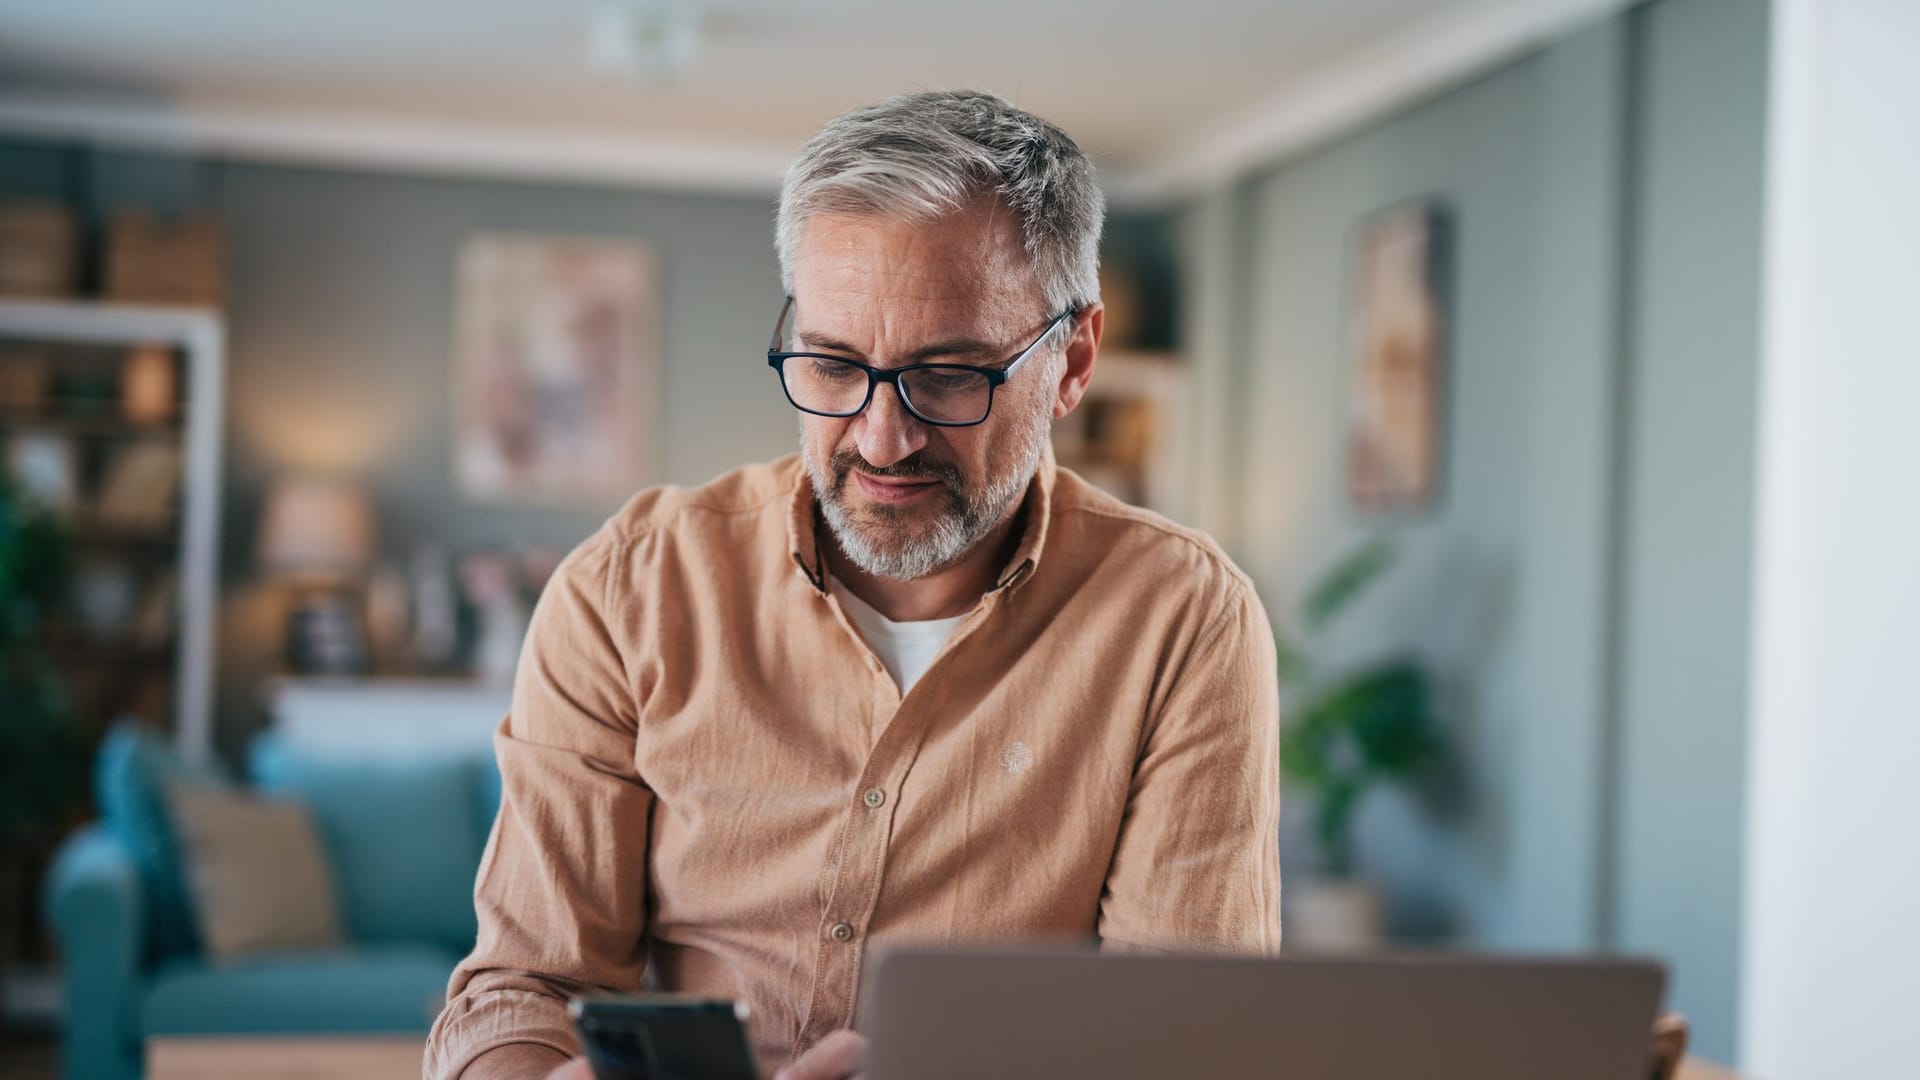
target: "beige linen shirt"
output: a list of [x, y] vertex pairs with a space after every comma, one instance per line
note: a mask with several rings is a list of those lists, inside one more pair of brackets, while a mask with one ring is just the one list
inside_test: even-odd
[[643, 491], [564, 560], [536, 606], [507, 715], [495, 737], [505, 794], [476, 879], [479, 940], [455, 972], [428, 1046], [426, 1074], [437, 1077], [538, 1076], [577, 1050], [564, 1005], [578, 991], [656, 989], [745, 999], [759, 1063], [769, 1071], [852, 1019], [868, 942], [1075, 938], [1116, 946], [1276, 951], [1279, 941], [1277, 688], [1272, 630], [1250, 583], [1207, 537], [1109, 498], [1048, 456], [1023, 499], [1016, 553], [905, 698], [828, 590], [815, 505], [798, 456], [740, 469], [699, 488]]

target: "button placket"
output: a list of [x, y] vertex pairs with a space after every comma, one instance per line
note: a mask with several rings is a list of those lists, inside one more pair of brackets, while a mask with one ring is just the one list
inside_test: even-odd
[[[823, 897], [821, 937], [808, 1004], [801, 1014], [800, 1047], [809, 1045], [849, 1019], [857, 995], [860, 958], [881, 891], [894, 816], [900, 808], [900, 791], [925, 739], [930, 719], [923, 708], [908, 708], [896, 685], [887, 677], [873, 679], [869, 721], [875, 738], [842, 831], [825, 870], [831, 883]], [[946, 653], [976, 634], [1000, 604], [1000, 593], [988, 594], [956, 631], [934, 663], [937, 668]], [[837, 601], [828, 593], [829, 611], [875, 674], [885, 672]]]
[[881, 733], [848, 806], [843, 843], [834, 853], [831, 870], [833, 882], [822, 910], [821, 939], [809, 1004], [802, 1014], [801, 1044], [809, 1044], [850, 1019], [858, 985], [860, 960], [881, 889], [893, 818], [900, 805], [898, 794], [924, 739], [929, 720], [922, 712], [912, 712], [896, 717]]

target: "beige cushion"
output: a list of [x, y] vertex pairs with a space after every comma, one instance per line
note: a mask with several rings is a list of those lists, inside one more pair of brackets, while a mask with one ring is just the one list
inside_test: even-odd
[[185, 875], [206, 954], [214, 960], [227, 960], [258, 951], [337, 946], [343, 942], [332, 874], [309, 809], [297, 802], [262, 799], [239, 792], [183, 786], [171, 786], [166, 794], [184, 860]]

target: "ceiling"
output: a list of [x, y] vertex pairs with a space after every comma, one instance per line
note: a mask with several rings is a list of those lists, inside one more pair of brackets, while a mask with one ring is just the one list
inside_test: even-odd
[[251, 0], [11, 0], [0, 6], [0, 100], [68, 110], [57, 115], [165, 115], [179, 124], [239, 118], [253, 130], [382, 131], [386, 140], [406, 142], [405, 131], [501, 144], [520, 139], [634, 151], [658, 146], [760, 172], [783, 160], [828, 116], [903, 90], [936, 86], [991, 89], [1067, 128], [1110, 176], [1164, 172], [1279, 96], [1337, 78], [1359, 58], [1386, 59], [1481, 23], [1540, 23], [1607, 6], [1604, 0], [1205, 0], [1201, 4], [1119, 0], [616, 0], [694, 12], [700, 28], [694, 62], [665, 82], [598, 70], [589, 60], [589, 26], [610, 0]]

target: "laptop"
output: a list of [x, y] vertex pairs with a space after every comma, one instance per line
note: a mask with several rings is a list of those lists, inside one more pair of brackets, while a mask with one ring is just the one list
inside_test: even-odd
[[1651, 1032], [1666, 980], [1663, 967], [1649, 961], [1412, 955], [1241, 957], [1185, 955], [1102, 955], [1084, 951], [904, 950], [879, 953], [864, 983], [862, 1028], [871, 1038], [868, 1080], [1029, 1080], [1274, 1077], [1289, 1080], [1647, 1080]]

